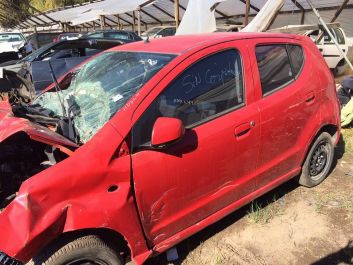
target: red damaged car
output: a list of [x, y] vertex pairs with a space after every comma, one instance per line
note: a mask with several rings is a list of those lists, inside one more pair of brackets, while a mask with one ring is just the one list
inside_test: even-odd
[[2, 210], [0, 214], [0, 264], [21, 264], [30, 261], [36, 264], [123, 264], [131, 259], [140, 265], [149, 257], [160, 253], [291, 178], [297, 177], [302, 186], [312, 187], [323, 181], [328, 174], [333, 160], [334, 147], [339, 137], [339, 108], [333, 77], [319, 51], [310, 39], [296, 35], [227, 33], [174, 37], [129, 44], [109, 50], [68, 74], [47, 92], [41, 95], [30, 105], [23, 104], [11, 106], [6, 102], [0, 103], [0, 201]]

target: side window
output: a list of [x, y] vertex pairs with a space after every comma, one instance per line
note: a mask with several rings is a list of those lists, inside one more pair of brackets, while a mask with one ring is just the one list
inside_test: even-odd
[[172, 117], [181, 119], [185, 127], [192, 127], [197, 125], [198, 123], [207, 121], [244, 103], [243, 80], [243, 76], [241, 58], [240, 54], [235, 50], [227, 50], [207, 57], [191, 66], [175, 79], [153, 102], [135, 125], [133, 131], [133, 146], [137, 147], [149, 143], [151, 139], [153, 125], [158, 117]]
[[283, 86], [293, 80], [293, 74], [290, 63], [287, 53], [286, 49], [286, 45], [282, 45], [262, 45], [256, 47], [256, 55], [259, 71], [262, 88], [263, 96]]
[[104, 37], [102, 32], [98, 32], [96, 33], [88, 34], [88, 37], [93, 38], [103, 38]]
[[[331, 38], [330, 36], [326, 31], [325, 29], [324, 34], [324, 44], [334, 44], [334, 42]], [[335, 29], [330, 28], [332, 29], [329, 29], [331, 34], [333, 35], [333, 37], [337, 39], [336, 34], [334, 30]]]
[[287, 45], [288, 52], [291, 62], [294, 76], [297, 78], [304, 64], [304, 55], [302, 47], [298, 45]]
[[338, 44], [345, 44], [345, 39], [343, 34], [341, 30], [342, 29], [334, 29], [334, 30], [336, 34]]

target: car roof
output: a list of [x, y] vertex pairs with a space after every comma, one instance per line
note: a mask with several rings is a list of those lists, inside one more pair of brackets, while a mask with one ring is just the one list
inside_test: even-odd
[[183, 35], [167, 37], [149, 40], [149, 42], [143, 41], [136, 42], [113, 48], [108, 51], [132, 51], [149, 52], [162, 53], [181, 54], [186, 52], [192, 49], [201, 49], [205, 47], [219, 43], [236, 40], [248, 39], [265, 38], [276, 38], [297, 39], [301, 39], [304, 37], [290, 34], [268, 33], [256, 33], [223, 32], [219, 33], [196, 34], [190, 35]]
[[132, 31], [126, 30], [122, 30], [108, 29], [104, 29], [106, 30], [100, 29], [102, 30], [96, 30], [86, 33], [88, 34], [97, 33], [104, 32], [102, 33], [108, 32], [106, 33], [113, 32], [120, 32], [131, 33], [135, 33]]

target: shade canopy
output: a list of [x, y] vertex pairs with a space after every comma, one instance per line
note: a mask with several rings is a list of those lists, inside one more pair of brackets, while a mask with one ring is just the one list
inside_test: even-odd
[[[92, 27], [101, 22], [99, 20], [101, 15], [105, 15], [105, 25], [108, 27], [114, 27], [118, 25], [125, 27], [131, 27], [137, 24], [137, 14], [133, 12], [140, 9], [140, 18], [142, 26], [146, 26], [166, 24], [171, 24], [175, 22], [175, 8], [174, 0], [105, 0], [101, 1], [92, 1], [89, 3], [67, 7], [39, 14], [28, 19], [18, 27], [28, 28], [28, 25], [33, 26], [48, 26], [60, 23], [67, 23], [72, 26]], [[218, 5], [216, 9], [215, 15], [217, 19], [235, 19], [244, 16], [246, 7], [246, 0], [226, 0]], [[306, 12], [310, 14], [310, 7], [306, 0], [286, 0], [279, 14], [294, 14]], [[335, 11], [341, 6], [344, 0], [333, 1], [331, 0], [311, 0], [315, 7], [320, 11], [330, 11], [334, 15]], [[250, 0], [250, 16], [256, 15], [261, 8], [265, 5], [266, 0]], [[181, 20], [188, 5], [188, 0], [179, 0], [179, 10]], [[350, 12], [353, 12], [353, 0], [349, 0], [344, 8]], [[298, 25], [300, 20], [293, 23]]]

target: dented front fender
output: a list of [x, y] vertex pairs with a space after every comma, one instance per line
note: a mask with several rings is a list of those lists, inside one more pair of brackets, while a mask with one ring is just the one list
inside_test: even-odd
[[[108, 124], [89, 142], [80, 148], [70, 157], [56, 165], [49, 168], [34, 176], [23, 183], [15, 199], [0, 215], [0, 227], [2, 228], [0, 240], [0, 250], [18, 260], [26, 262], [35, 256], [48, 244], [59, 237], [63, 233], [85, 229], [105, 228], [114, 230], [122, 235], [127, 241], [130, 247], [133, 259], [143, 261], [149, 254], [140, 224], [131, 187], [130, 156], [116, 157], [116, 153], [123, 139], [113, 127]], [[109, 145], [105, 140], [109, 138]]]

